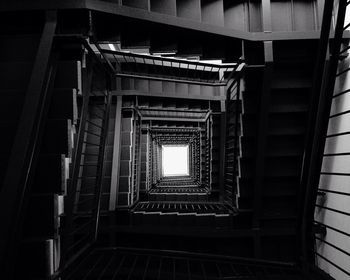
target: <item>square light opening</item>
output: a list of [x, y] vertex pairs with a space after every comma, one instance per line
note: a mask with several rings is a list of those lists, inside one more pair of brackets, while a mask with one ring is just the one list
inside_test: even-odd
[[162, 145], [162, 173], [163, 177], [176, 176], [189, 176], [189, 145]]

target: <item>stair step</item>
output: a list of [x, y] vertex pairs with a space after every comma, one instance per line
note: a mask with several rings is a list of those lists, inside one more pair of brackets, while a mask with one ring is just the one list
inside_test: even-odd
[[215, 214], [231, 213], [232, 211], [228, 209], [225, 205], [216, 203], [204, 202], [197, 203], [185, 202], [155, 202], [149, 201], [151, 202], [141, 202], [137, 204], [133, 211], [157, 212], [161, 211], [163, 213], [175, 212], [180, 213], [196, 213], [200, 214], [205, 213], [217, 213]]
[[207, 193], [208, 191], [208, 189], [204, 188], [200, 188], [196, 185], [192, 185], [188, 186], [189, 185], [183, 186], [178, 185], [180, 186], [173, 185], [175, 186], [167, 187], [161, 187], [153, 189], [152, 189], [148, 192], [156, 194], [159, 193], [186, 193], [190, 194], [191, 193], [195, 194], [202, 193]]
[[133, 225], [142, 225], [165, 226], [188, 226], [203, 227], [207, 226], [212, 227], [228, 227], [232, 225], [232, 216], [227, 213], [223, 214], [209, 213], [182, 212], [173, 211], [173, 212], [151, 211], [153, 212], [141, 211], [134, 211], [132, 214], [131, 221]]
[[152, 201], [189, 201], [193, 202], [198, 201], [205, 201], [209, 198], [208, 197], [206, 193], [150, 193], [148, 198]]

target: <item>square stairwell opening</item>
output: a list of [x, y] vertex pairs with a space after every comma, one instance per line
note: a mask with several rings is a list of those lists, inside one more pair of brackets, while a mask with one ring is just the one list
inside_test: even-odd
[[162, 154], [162, 177], [185, 176], [189, 176], [189, 145], [162, 145], [162, 150], [161, 148]]

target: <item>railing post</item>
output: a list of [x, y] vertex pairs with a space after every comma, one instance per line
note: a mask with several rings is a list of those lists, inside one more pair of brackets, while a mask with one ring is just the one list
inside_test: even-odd
[[115, 122], [113, 150], [113, 154], [112, 173], [110, 193], [109, 210], [114, 211], [118, 204], [119, 181], [120, 164], [121, 142], [121, 122], [122, 118], [121, 114], [122, 108], [122, 96], [117, 96], [117, 102], [115, 112], [116, 110], [115, 117]]
[[[73, 230], [73, 218], [74, 206], [76, 198], [76, 194], [79, 176], [81, 170], [81, 166], [83, 145], [85, 135], [85, 131], [86, 121], [88, 117], [89, 104], [92, 79], [93, 72], [92, 61], [89, 62], [87, 67], [84, 71], [83, 75], [83, 101], [79, 123], [79, 128], [72, 161], [73, 163], [72, 174], [71, 179], [69, 183], [69, 187], [67, 188], [66, 207], [66, 218], [67, 216], [66, 226], [65, 226], [67, 230]], [[69, 239], [66, 243], [66, 248], [70, 244]], [[64, 254], [68, 253], [67, 252], [64, 247]]]
[[142, 117], [143, 116], [139, 115], [139, 137], [139, 144], [138, 151], [139, 149], [138, 165], [138, 169], [137, 173], [138, 183], [137, 181], [138, 191], [137, 200], [139, 200], [140, 189], [141, 179], [141, 158], [142, 160], [141, 151], [141, 139], [142, 131], [141, 133], [142, 123]]
[[236, 202], [236, 197], [238, 185], [237, 178], [238, 174], [237, 174], [236, 170], [238, 167], [238, 159], [239, 139], [239, 127], [240, 121], [239, 121], [241, 114], [241, 108], [240, 101], [241, 103], [240, 90], [240, 75], [237, 79], [237, 89], [236, 98], [235, 119], [235, 123], [234, 144], [234, 151], [233, 176], [233, 180], [235, 189], [232, 188], [232, 194], [231, 200], [232, 198], [232, 203], [233, 205], [235, 201], [235, 203], [234, 207], [237, 207]]
[[225, 180], [225, 168], [226, 148], [226, 136], [227, 138], [226, 132], [226, 128], [227, 124], [226, 120], [227, 114], [227, 101], [221, 101], [220, 103], [221, 107], [220, 118], [220, 144], [221, 142], [220, 149], [220, 159], [219, 166], [220, 170], [219, 174], [220, 178], [219, 177], [220, 191], [220, 201], [223, 202], [224, 200], [225, 192], [224, 188]]
[[107, 99], [106, 105], [106, 109], [103, 118], [104, 118], [103, 123], [103, 132], [100, 145], [99, 151], [98, 162], [97, 166], [98, 166], [97, 174], [98, 174], [96, 185], [95, 194], [95, 199], [93, 217], [94, 221], [93, 228], [93, 238], [95, 242], [97, 238], [99, 222], [101, 202], [102, 192], [103, 179], [105, 172], [105, 166], [104, 162], [105, 158], [105, 149], [107, 141], [108, 133], [109, 121], [110, 111], [112, 96], [108, 86], [106, 97], [103, 98]]
[[[54, 279], [64, 276], [70, 273], [72, 268], [92, 246], [91, 246], [97, 239], [100, 216], [101, 201], [105, 166], [105, 151], [108, 134], [109, 118], [112, 99], [110, 88], [110, 76], [112, 73], [110, 68], [105, 67], [84, 38], [73, 36], [74, 40], [78, 40], [86, 49], [89, 53], [87, 66], [83, 71], [83, 89], [81, 110], [79, 120], [79, 127], [76, 140], [74, 152], [72, 158], [72, 174], [67, 193], [66, 200], [66, 217], [65, 228], [62, 234], [63, 240], [62, 241], [63, 245], [60, 269], [54, 274]], [[85, 203], [86, 199], [81, 201], [81, 195], [83, 188], [86, 188], [86, 178], [95, 178], [92, 196], [93, 201], [83, 216], [80, 216], [79, 203]], [[106, 82], [100, 89], [97, 82], [97, 88], [102, 95], [94, 93], [93, 78], [101, 78], [100, 74], [105, 75], [101, 79]], [[83, 174], [85, 166], [96, 166], [96, 176], [86, 176]], [[90, 145], [92, 147], [99, 146], [97, 153], [86, 153], [83, 148]], [[103, 108], [98, 107], [99, 103], [92, 108], [91, 104], [94, 99], [103, 98]], [[78, 241], [74, 240], [74, 235], [86, 227], [88, 225], [83, 237], [80, 237]], [[97, 156], [97, 163], [93, 159], [94, 164], [85, 162], [90, 160], [85, 158], [86, 155], [91, 156]], [[88, 135], [99, 138], [99, 145], [88, 140]], [[76, 219], [82, 218], [89, 221], [82, 227]], [[97, 114], [89, 109], [98, 109], [103, 112], [103, 116]], [[93, 122], [94, 117], [103, 121], [101, 125]], [[94, 128], [98, 127], [100, 134], [90, 130], [90, 125]], [[81, 183], [81, 188], [77, 188], [80, 181]], [[100, 68], [97, 73], [97, 66]]]

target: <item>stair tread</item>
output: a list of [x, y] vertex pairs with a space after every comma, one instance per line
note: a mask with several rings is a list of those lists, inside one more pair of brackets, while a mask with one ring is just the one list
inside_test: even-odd
[[204, 203], [180, 202], [182, 203], [176, 202], [139, 202], [136, 206], [132, 211], [133, 213], [138, 212], [159, 213], [157, 212], [166, 213], [177, 213], [181, 214], [185, 213], [210, 214], [229, 214], [234, 212], [222, 204], [203, 202]]

